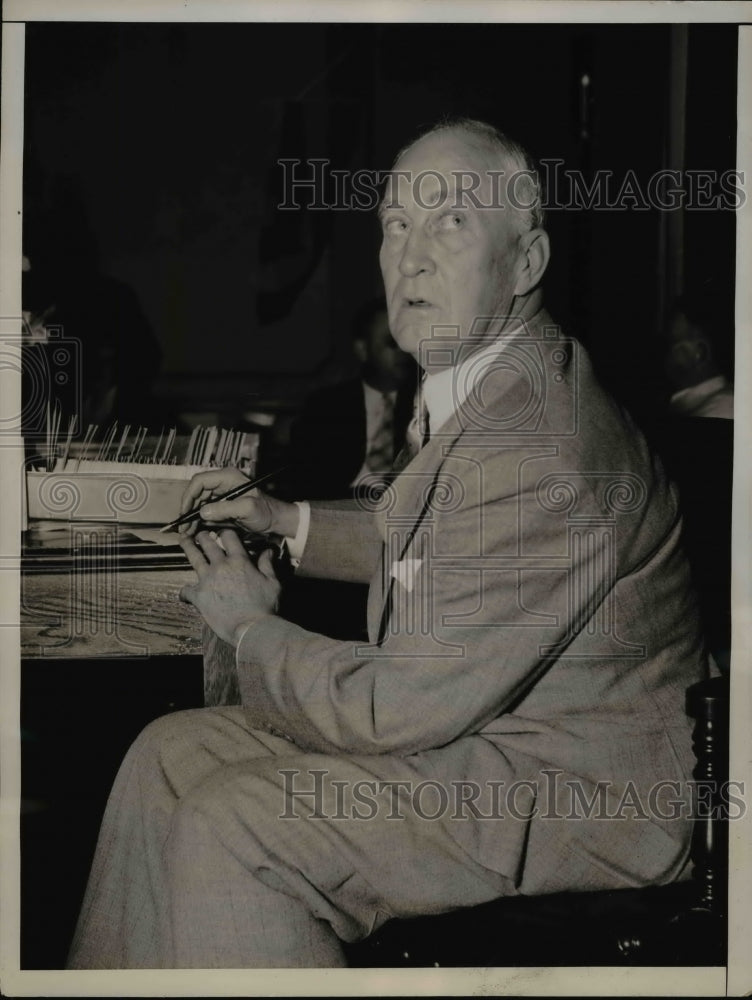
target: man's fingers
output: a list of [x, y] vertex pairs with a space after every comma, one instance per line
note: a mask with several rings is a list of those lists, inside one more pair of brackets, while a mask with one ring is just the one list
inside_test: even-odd
[[277, 579], [273, 564], [273, 555], [271, 547], [263, 550], [257, 562], [257, 567], [260, 573], [268, 579], [273, 580]]
[[196, 536], [196, 542], [210, 564], [227, 557], [224, 547], [216, 540], [213, 534], [205, 531], [200, 531]]
[[200, 501], [214, 492], [225, 492], [247, 481], [247, 477], [240, 470], [232, 468], [223, 468], [199, 473], [193, 476], [186, 488], [181, 499], [181, 514], [189, 512]]
[[231, 529], [225, 529], [219, 533], [220, 542], [225, 551], [228, 556], [236, 556], [241, 555], [247, 558], [247, 553], [236, 532]]
[[178, 526], [177, 529], [178, 534], [187, 537], [193, 536], [198, 530], [198, 520], [194, 520]]
[[202, 494], [209, 495], [212, 489], [219, 485], [220, 480], [217, 472], [211, 471], [204, 473], [199, 473], [193, 476], [185, 490], [181, 502], [181, 513], [185, 513], [192, 509], [201, 498]]
[[195, 603], [196, 588], [196, 584], [186, 584], [181, 589], [179, 593], [179, 598], [181, 602], [193, 604]]
[[200, 575], [207, 568], [207, 560], [202, 552], [190, 537], [182, 537], [179, 542], [192, 568]]
[[243, 497], [235, 500], [222, 501], [208, 504], [202, 508], [201, 517], [205, 522], [240, 520], [253, 516], [257, 504], [252, 498]]
[[[199, 495], [189, 502], [186, 499], [185, 493], [181, 505], [181, 509], [180, 514], [181, 516], [190, 512], [199, 506], [212, 495], [211, 490], [202, 490]], [[191, 521], [178, 526], [178, 533], [190, 535], [194, 535], [198, 529], [199, 520], [195, 519]]]

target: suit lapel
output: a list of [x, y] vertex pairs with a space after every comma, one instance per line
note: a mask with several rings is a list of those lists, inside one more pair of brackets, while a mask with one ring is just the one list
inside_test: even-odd
[[[434, 431], [429, 441], [395, 479], [391, 486], [393, 502], [378, 514], [380, 533], [384, 543], [394, 529], [399, 531], [404, 543], [400, 546], [400, 558], [404, 558], [420, 525], [431, 513], [431, 495], [440, 479], [442, 466], [463, 437], [488, 440], [490, 414], [494, 417], [490, 428], [514, 432], [514, 420], [526, 421], [526, 413], [539, 411], [545, 396], [545, 370], [538, 365], [536, 334], [545, 326], [553, 328], [554, 324], [547, 312], [542, 311], [505, 342], [494, 365], [503, 377], [491, 379], [482, 399], [472, 389], [469, 395], [441, 426]], [[378, 635], [381, 642], [388, 624], [393, 587], [392, 566], [382, 545], [381, 608]]]
[[438, 473], [445, 459], [463, 435], [475, 435], [488, 438], [489, 431], [514, 432], [516, 419], [520, 421], [520, 429], [524, 434], [526, 423], [534, 418], [525, 416], [540, 409], [541, 398], [545, 393], [546, 374], [543, 360], [538, 356], [536, 335], [544, 326], [553, 328], [554, 324], [547, 312], [542, 311], [506, 340], [493, 367], [504, 376], [488, 380], [489, 385], [484, 385], [482, 397], [471, 389], [470, 394], [440, 427], [433, 430], [429, 441], [394, 480], [396, 498], [393, 510], [401, 517], [413, 510], [417, 518], [422, 506], [422, 495], [428, 481]]

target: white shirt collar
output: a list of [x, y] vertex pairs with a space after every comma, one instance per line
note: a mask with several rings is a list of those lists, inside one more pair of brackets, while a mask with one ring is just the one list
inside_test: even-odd
[[457, 366], [426, 375], [422, 384], [422, 390], [429, 416], [429, 425], [431, 434], [439, 430], [448, 419], [463, 404], [510, 338], [511, 334], [519, 332], [519, 327], [512, 330], [508, 330], [487, 345], [472, 353]]

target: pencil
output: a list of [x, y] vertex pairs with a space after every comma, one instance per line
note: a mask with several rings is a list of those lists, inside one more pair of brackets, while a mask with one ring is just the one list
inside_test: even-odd
[[209, 504], [235, 499], [243, 495], [283, 470], [282, 467], [248, 482], [241, 484], [224, 494], [209, 499], [193, 510], [162, 527], [159, 531], [164, 532], [173, 530], [179, 526], [200, 519], [202, 509]]

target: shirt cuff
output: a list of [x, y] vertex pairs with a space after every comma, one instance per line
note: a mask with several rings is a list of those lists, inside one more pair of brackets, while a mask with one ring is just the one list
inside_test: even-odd
[[258, 622], [252, 621], [244, 625], [239, 626], [236, 630], [234, 635], [234, 639], [236, 658], [236, 663], [238, 652], [248, 631]]
[[299, 520], [297, 532], [294, 538], [286, 538], [285, 541], [290, 559], [293, 566], [297, 568], [302, 558], [306, 544], [310, 527], [310, 504], [306, 501], [295, 501], [296, 505], [299, 509]]

